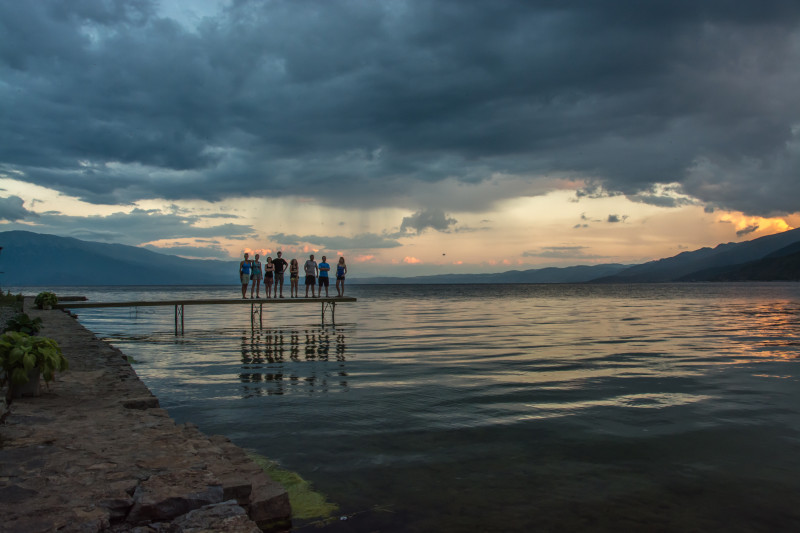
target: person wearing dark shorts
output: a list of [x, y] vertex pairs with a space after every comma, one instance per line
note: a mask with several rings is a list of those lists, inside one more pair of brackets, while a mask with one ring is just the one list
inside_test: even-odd
[[318, 271], [318, 267], [313, 254], [311, 254], [310, 259], [305, 262], [304, 267], [305, 275], [306, 297], [308, 297], [308, 293], [309, 287], [311, 287], [312, 297], [316, 297], [315, 290], [315, 286], [316, 278]]
[[263, 277], [262, 272], [262, 265], [259, 260], [260, 254], [256, 253], [253, 261], [251, 261], [251, 275], [252, 283], [250, 289], [250, 297], [252, 300], [254, 289], [255, 289], [256, 298], [260, 298], [260, 287], [261, 281]]
[[284, 281], [284, 274], [285, 270], [288, 265], [287, 261], [282, 258], [282, 252], [278, 250], [277, 254], [277, 258], [273, 260], [274, 270], [275, 290], [280, 292], [279, 298], [283, 298], [282, 292], [282, 288]]
[[297, 258], [291, 259], [289, 268], [290, 274], [290, 298], [299, 297], [299, 290], [298, 286], [299, 282], [299, 266]]
[[326, 260], [326, 256], [322, 256], [322, 262], [318, 264], [319, 274], [319, 296], [321, 297], [322, 288], [325, 287], [326, 297], [328, 297], [329, 277], [330, 266]]
[[273, 298], [274, 294], [272, 290], [273, 285], [274, 271], [274, 264], [271, 257], [267, 257], [267, 262], [265, 266], [264, 275], [264, 283], [266, 291], [266, 298]]
[[337, 267], [336, 284], [337, 292], [339, 297], [344, 297], [344, 289], [345, 277], [347, 273], [347, 268], [344, 257], [340, 257], [338, 261]]

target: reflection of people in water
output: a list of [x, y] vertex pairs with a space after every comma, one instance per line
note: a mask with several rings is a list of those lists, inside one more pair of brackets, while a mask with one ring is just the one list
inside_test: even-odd
[[[239, 378], [243, 384], [245, 397], [302, 392], [306, 394], [310, 392], [323, 393], [337, 387], [348, 388], [346, 365], [346, 334], [341, 328], [334, 331], [326, 328], [298, 329], [265, 329], [253, 331], [248, 335], [243, 332], [241, 339], [242, 369]], [[335, 351], [335, 361], [328, 362], [332, 344]], [[316, 361], [317, 364], [307, 365], [303, 361]], [[291, 359], [291, 363], [287, 364], [287, 355]]]

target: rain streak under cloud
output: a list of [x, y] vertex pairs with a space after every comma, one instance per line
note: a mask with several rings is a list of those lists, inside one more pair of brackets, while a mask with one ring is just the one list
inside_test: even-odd
[[[531, 243], [509, 238], [502, 255], [523, 261], [541, 257], [613, 258], [625, 253], [597, 249], [598, 232], [623, 231], [657, 213], [693, 209], [692, 213], [730, 212], [731, 219], [784, 217], [783, 229], [797, 219], [800, 173], [800, 3], [787, 1], [736, 3], [713, 1], [614, 2], [308, 1], [166, 2], [107, 0], [0, 2], [0, 212], [5, 229], [26, 229], [132, 244], [153, 243], [180, 251], [206, 247], [221, 257], [272, 238], [270, 246], [316, 246], [344, 252], [395, 250], [397, 261], [442, 247], [434, 238], [469, 249], [530, 226]], [[526, 198], [578, 203], [573, 218], [558, 220], [561, 207], [530, 208], [513, 220], [509, 205]], [[752, 220], [731, 228], [729, 239], [754, 237], [766, 227]]]

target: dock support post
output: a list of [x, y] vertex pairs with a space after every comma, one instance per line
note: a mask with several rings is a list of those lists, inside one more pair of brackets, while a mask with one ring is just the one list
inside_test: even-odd
[[[175, 333], [176, 337], [180, 332], [181, 336], [184, 332], [184, 304], [175, 304]], [[180, 319], [180, 331], [179, 328], [179, 317]]]
[[255, 316], [258, 315], [259, 319], [259, 324], [263, 329], [263, 302], [258, 302], [258, 308], [256, 308], [256, 303], [251, 303], [251, 328], [255, 326]]
[[324, 327], [325, 323], [325, 313], [326, 305], [330, 308], [331, 314], [332, 324], [335, 325], [335, 302], [324, 302], [320, 302], [322, 307], [321, 312], [321, 323]]

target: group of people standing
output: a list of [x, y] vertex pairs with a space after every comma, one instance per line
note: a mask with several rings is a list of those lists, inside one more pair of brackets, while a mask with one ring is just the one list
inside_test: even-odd
[[[244, 258], [240, 263], [239, 271], [242, 287], [242, 298], [246, 300], [248, 285], [250, 288], [250, 299], [259, 298], [262, 280], [266, 291], [266, 298], [283, 298], [284, 275], [288, 267], [290, 278], [290, 298], [299, 297], [299, 262], [294, 258], [289, 262], [282, 258], [282, 251], [277, 251], [277, 258], [267, 257], [265, 266], [260, 262], [260, 254], [256, 253], [254, 259], [250, 259], [249, 253], [244, 253]], [[319, 264], [315, 261], [315, 257], [312, 253], [305, 263], [303, 269], [305, 277], [305, 297], [309, 297], [309, 287], [313, 298], [318, 296], [315, 290], [318, 282], [320, 298], [324, 286], [326, 298], [328, 295], [330, 266], [327, 262], [326, 256], [322, 256], [322, 260]], [[344, 257], [339, 257], [336, 267], [336, 288], [338, 297], [344, 297], [344, 286], [347, 269]]]

